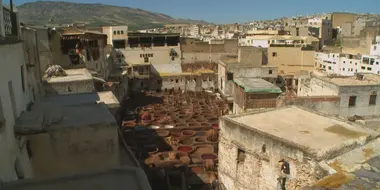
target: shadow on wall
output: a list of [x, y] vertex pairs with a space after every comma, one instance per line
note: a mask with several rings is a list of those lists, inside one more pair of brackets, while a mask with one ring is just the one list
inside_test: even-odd
[[[211, 186], [212, 182], [217, 183], [216, 169], [217, 155], [218, 149], [217, 130], [212, 128], [205, 117], [200, 117], [205, 114], [192, 115], [188, 109], [179, 109], [184, 106], [177, 106], [168, 104], [168, 97], [176, 97], [169, 93], [145, 93], [137, 92], [131, 94], [130, 99], [125, 99], [122, 103], [120, 114], [122, 117], [121, 131], [126, 142], [132, 150], [148, 176], [151, 186], [153, 190], [179, 189], [198, 190], [205, 190], [218, 189]], [[176, 124], [172, 125], [168, 121], [175, 118]], [[201, 125], [196, 119], [204, 121]], [[189, 121], [194, 120], [194, 122], [187, 122], [186, 117]], [[201, 98], [193, 98], [196, 101]], [[200, 106], [199, 110], [204, 110]], [[217, 124], [217, 117], [215, 116], [216, 122]]]

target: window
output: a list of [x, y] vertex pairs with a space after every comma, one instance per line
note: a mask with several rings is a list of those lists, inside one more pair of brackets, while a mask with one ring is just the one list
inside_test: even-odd
[[376, 65], [379, 65], [379, 62], [377, 60]]
[[227, 74], [227, 80], [233, 80], [233, 73], [229, 72]]
[[22, 65], [21, 68], [21, 80], [22, 88], [23, 92], [25, 92], [25, 88], [24, 77], [24, 65]]
[[116, 35], [116, 31], [113, 31], [114, 35]]
[[343, 68], [343, 71], [345, 71], [345, 68]]
[[120, 35], [120, 31], [117, 31], [117, 34]]
[[371, 67], [367, 67], [367, 70], [370, 71], [373, 69]]
[[374, 50], [378, 49], [377, 48], [376, 44], [374, 47]]
[[178, 83], [178, 79], [176, 79], [176, 83]]
[[269, 74], [272, 74], [274, 72], [271, 70], [269, 70]]
[[272, 55], [272, 57], [277, 57], [277, 52], [273, 52]]
[[365, 70], [365, 67], [363, 66], [360, 68], [363, 70]]
[[375, 94], [371, 94], [370, 97], [369, 101], [369, 105], [376, 105], [376, 103], [377, 95]]
[[246, 155], [245, 151], [239, 148], [238, 149], [237, 162], [238, 164], [244, 162], [245, 160]]
[[330, 66], [327, 68], [330, 70], [332, 70], [332, 67]]
[[342, 62], [345, 63], [345, 61]]
[[121, 31], [122, 36], [124, 33], [124, 31]]
[[266, 153], [266, 145], [264, 143], [262, 146], [262, 153]]
[[351, 107], [353, 107], [357, 104], [356, 103], [357, 96], [350, 96], [349, 99], [349, 105], [347, 106]]
[[147, 63], [149, 62], [149, 58], [148, 57], [144, 57], [144, 62]]
[[357, 65], [357, 63], [354, 64]]

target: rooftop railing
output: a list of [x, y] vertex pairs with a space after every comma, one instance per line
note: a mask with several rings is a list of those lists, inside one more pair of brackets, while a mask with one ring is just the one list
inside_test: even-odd
[[3, 7], [3, 13], [4, 27], [5, 35], [6, 37], [10, 36], [17, 36], [18, 34], [18, 26], [16, 13], [11, 11], [11, 10], [5, 7]]

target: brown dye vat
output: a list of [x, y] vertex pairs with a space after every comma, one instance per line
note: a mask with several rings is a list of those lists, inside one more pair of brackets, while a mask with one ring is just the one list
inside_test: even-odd
[[192, 146], [180, 145], [182, 146], [178, 146], [177, 151], [180, 152], [190, 153], [194, 151], [194, 148]]
[[205, 119], [203, 116], [199, 115], [194, 115], [192, 118], [192, 119], [197, 120], [201, 120]]
[[208, 153], [214, 153], [214, 149], [213, 146], [209, 145], [198, 145], [195, 150], [195, 153], [202, 155]]
[[175, 126], [177, 128], [184, 128], [188, 127], [188, 125], [184, 123], [176, 123]]
[[213, 153], [205, 153], [201, 155], [201, 159], [204, 160], [209, 160], [209, 159], [213, 160], [217, 159], [217, 155]]
[[188, 124], [190, 128], [191, 127], [200, 127], [201, 125], [199, 123], [193, 122]]
[[189, 117], [188, 116], [180, 115], [179, 114], [178, 119], [183, 120], [187, 120]]
[[207, 143], [208, 141], [206, 137], [204, 136], [197, 136], [199, 137], [195, 137], [194, 142], [197, 143]]
[[218, 131], [215, 129], [211, 129], [207, 131], [206, 134], [207, 140], [211, 142], [217, 142], [218, 140]]
[[207, 123], [201, 123], [200, 126], [203, 127], [211, 127], [211, 124]]
[[196, 121], [197, 120], [193, 119], [190, 118], [185, 121], [188, 123], [196, 123]]
[[169, 134], [169, 131], [165, 130], [157, 130], [156, 132], [158, 136], [162, 137], [166, 137], [169, 136], [170, 132]]
[[167, 115], [171, 117], [178, 117], [178, 114], [174, 112], [169, 112], [165, 115]]
[[194, 139], [189, 137], [186, 137], [182, 138], [179, 142], [179, 144], [184, 145], [192, 145], [194, 143]]
[[185, 137], [191, 137], [195, 135], [197, 133], [193, 130], [186, 130], [182, 131], [181, 135]]

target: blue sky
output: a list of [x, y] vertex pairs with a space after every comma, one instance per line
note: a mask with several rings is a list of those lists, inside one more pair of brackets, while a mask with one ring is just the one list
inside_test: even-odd
[[[138, 0], [68, 0], [73, 2], [88, 3], [98, 3], [115, 5], [120, 6], [125, 6], [163, 13], [178, 18], [186, 18], [204, 20], [216, 23], [224, 23], [243, 22], [253, 20], [271, 19], [286, 16], [303, 15], [307, 14], [340, 11], [346, 11], [362, 13], [380, 13], [380, 0], [295, 0], [216, 0]], [[36, 0], [13, 0], [18, 5], [27, 2], [31, 2]], [[6, 2], [10, 0], [2, 0]]]

